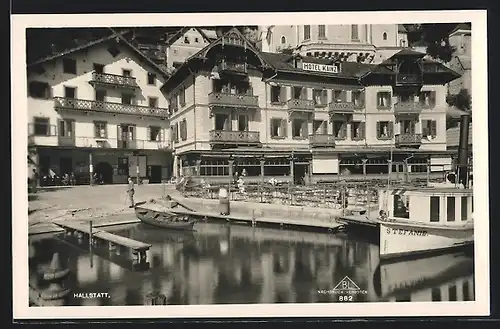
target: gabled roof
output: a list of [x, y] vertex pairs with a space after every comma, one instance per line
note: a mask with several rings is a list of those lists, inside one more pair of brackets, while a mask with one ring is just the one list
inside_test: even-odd
[[241, 39], [245, 43], [245, 47], [255, 53], [261, 63], [263, 67], [272, 67], [265, 59], [260, 51], [256, 48], [235, 28], [225, 33], [217, 39], [194, 54], [190, 56], [185, 60], [184, 64], [177, 68], [172, 74], [162, 87], [163, 89], [177, 79], [178, 75], [189, 71], [188, 64], [194, 60], [201, 60], [205, 59], [208, 52], [214, 47], [222, 44], [225, 37], [232, 35]]
[[114, 39], [127, 47], [138, 56], [159, 73], [165, 77], [168, 77], [168, 74], [160, 67], [145, 55], [125, 38], [124, 35], [130, 31], [117, 32], [111, 28], [109, 28], [111, 33], [109, 36], [105, 37], [92, 41], [86, 43], [73, 48], [71, 48], [57, 54], [50, 55], [27, 65], [28, 68], [34, 67], [50, 61], [56, 60], [63, 57], [85, 50], [97, 45], [110, 41]]
[[171, 45], [184, 35], [187, 32], [191, 29], [195, 29], [207, 42], [211, 42], [212, 40], [207, 36], [203, 30], [197, 27], [187, 26], [182, 28], [178, 31], [179, 32], [173, 34], [170, 38], [166, 40], [166, 45], [169, 46]]

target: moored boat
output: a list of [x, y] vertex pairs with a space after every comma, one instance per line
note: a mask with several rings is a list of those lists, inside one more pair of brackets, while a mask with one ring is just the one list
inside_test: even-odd
[[471, 179], [467, 147], [468, 137], [469, 115], [463, 115], [461, 124], [463, 128], [460, 133], [460, 143], [456, 173], [448, 175], [449, 182], [421, 188], [415, 187], [389, 187], [379, 190], [378, 196], [379, 206], [378, 213], [365, 215], [351, 216], [343, 216], [338, 220], [349, 226], [366, 227], [370, 229], [374, 229], [379, 238], [381, 261], [390, 258], [448, 250], [466, 246], [472, 246], [474, 242], [473, 197], [473, 189], [468, 187]]
[[167, 209], [159, 210], [151, 209], [150, 207], [142, 206], [136, 206], [135, 211], [136, 217], [144, 223], [151, 225], [168, 229], [179, 230], [193, 230], [194, 225], [196, 222], [196, 220], [191, 218], [187, 215], [183, 215], [177, 214]]

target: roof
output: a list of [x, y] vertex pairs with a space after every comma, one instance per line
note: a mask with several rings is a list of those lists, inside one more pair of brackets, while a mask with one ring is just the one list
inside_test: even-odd
[[451, 36], [458, 32], [459, 31], [465, 31], [470, 33], [471, 31], [471, 26], [467, 23], [460, 23], [451, 31], [449, 35]]
[[455, 57], [458, 61], [464, 70], [470, 70], [471, 68], [471, 57], [466, 55], [457, 55], [459, 56], [455, 56]]
[[[447, 147], [457, 147], [459, 146], [460, 134], [460, 124], [456, 127], [454, 127], [447, 129], [446, 133], [446, 137]], [[469, 125], [468, 144], [472, 146], [472, 124]]]
[[166, 40], [166, 45], [168, 46], [172, 44], [178, 40], [180, 38], [188, 31], [193, 28], [202, 35], [202, 36], [206, 41], [211, 42], [212, 40], [205, 34], [204, 30], [201, 29], [197, 27], [187, 26], [182, 28], [178, 31], [179, 32], [173, 34], [170, 38]]
[[459, 109], [458, 108], [454, 106], [451, 106], [447, 108], [446, 112], [446, 116], [450, 118], [457, 119], [458, 119], [464, 114], [470, 114], [469, 112]]
[[204, 29], [200, 29], [206, 36], [206, 37], [212, 41], [217, 39], [217, 32], [214, 30]]
[[121, 42], [125, 45], [135, 53], [149, 65], [167, 78], [168, 74], [160, 67], [145, 55], [123, 36], [130, 31], [117, 32], [111, 28], [109, 28], [111, 32], [109, 36], [85, 43], [76, 47], [68, 49], [64, 51], [57, 54], [50, 55], [27, 65], [28, 68], [32, 67], [67, 56], [71, 54], [86, 50], [92, 47], [106, 42], [114, 39]]
[[[272, 67], [278, 71], [301, 73], [306, 72], [311, 75], [311, 71], [306, 71], [301, 68], [296, 68], [293, 64], [292, 59], [297, 55], [283, 54], [277, 53], [261, 52], [261, 54], [264, 58]], [[366, 64], [354, 62], [341, 62], [342, 70], [340, 74], [336, 74], [335, 76], [351, 78], [358, 78], [376, 67], [378, 65], [370, 64]], [[303, 62], [329, 65], [333, 64], [332, 60], [306, 56], [300, 56]], [[333, 74], [323, 73], [324, 74], [318, 73], [318, 75], [326, 75], [330, 76]]]

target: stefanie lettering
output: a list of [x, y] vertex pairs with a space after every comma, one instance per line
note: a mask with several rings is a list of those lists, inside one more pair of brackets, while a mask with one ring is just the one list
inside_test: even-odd
[[401, 229], [387, 228], [386, 231], [387, 234], [399, 235], [418, 236], [427, 236], [428, 234], [428, 232], [424, 230], [417, 230], [405, 229]]

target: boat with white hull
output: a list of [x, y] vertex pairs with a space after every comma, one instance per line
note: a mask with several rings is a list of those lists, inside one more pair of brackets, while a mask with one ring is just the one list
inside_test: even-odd
[[377, 215], [342, 216], [339, 220], [349, 226], [354, 225], [372, 227], [378, 231], [380, 247], [380, 260], [398, 257], [447, 250], [474, 244], [474, 226], [472, 213], [473, 205], [472, 189], [468, 189], [428, 187], [429, 188], [387, 189], [379, 191], [379, 210]]

